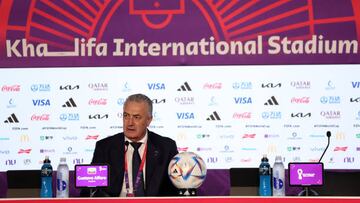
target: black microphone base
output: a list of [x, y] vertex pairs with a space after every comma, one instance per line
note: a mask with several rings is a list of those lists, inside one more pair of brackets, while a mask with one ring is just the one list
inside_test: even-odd
[[311, 189], [308, 187], [304, 187], [304, 191], [303, 189], [302, 191], [298, 193], [298, 196], [319, 196], [319, 195], [315, 190]]

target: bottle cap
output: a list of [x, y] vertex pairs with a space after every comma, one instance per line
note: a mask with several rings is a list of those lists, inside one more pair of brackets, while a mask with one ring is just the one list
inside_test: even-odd
[[266, 154], [264, 154], [262, 159], [261, 160], [261, 161], [266, 162], [268, 162], [268, 159]]
[[279, 154], [277, 157], [276, 155], [275, 161], [280, 162], [282, 161], [282, 158]]
[[45, 163], [51, 163], [51, 162], [48, 155], [46, 155], [45, 158], [46, 159], [42, 162]]

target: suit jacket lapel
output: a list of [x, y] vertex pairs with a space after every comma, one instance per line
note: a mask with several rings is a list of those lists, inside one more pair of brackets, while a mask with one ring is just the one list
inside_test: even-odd
[[148, 189], [151, 188], [151, 183], [153, 178], [157, 178], [155, 177], [154, 176], [154, 172], [155, 172], [158, 165], [158, 161], [160, 156], [160, 152], [157, 147], [152, 141], [152, 139], [151, 132], [147, 131], [149, 132], [148, 137], [147, 145], [148, 145], [146, 160], [146, 184], [147, 192], [149, 192]]
[[[114, 167], [109, 169], [114, 172], [114, 177], [112, 177], [110, 178], [118, 179], [113, 182], [118, 184], [113, 184], [112, 186], [115, 193], [120, 193], [123, 184], [124, 170], [124, 155], [125, 151], [124, 139], [124, 134], [120, 135], [118, 141], [115, 142], [117, 143], [112, 143], [111, 155], [112, 159], [111, 161], [114, 165], [112, 166]], [[109, 180], [112, 181], [111, 179]]]

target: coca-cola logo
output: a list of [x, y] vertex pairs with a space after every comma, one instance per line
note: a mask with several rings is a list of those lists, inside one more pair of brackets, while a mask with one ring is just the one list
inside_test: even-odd
[[46, 114], [38, 115], [33, 114], [31, 117], [31, 121], [49, 121], [50, 119], [50, 114]]
[[222, 83], [206, 83], [205, 85], [204, 83], [203, 89], [221, 89], [222, 87]]
[[90, 99], [88, 103], [90, 105], [107, 105], [107, 99], [103, 98], [99, 98], [101, 99]]
[[251, 112], [244, 112], [242, 113], [234, 113], [233, 115], [233, 119], [250, 119], [251, 117]]
[[310, 101], [310, 97], [300, 97], [298, 98], [294, 97], [291, 99], [291, 103], [304, 104], [308, 104]]
[[2, 89], [1, 87], [2, 92], [19, 92], [20, 90], [20, 85], [4, 85], [3, 87], [2, 85]]

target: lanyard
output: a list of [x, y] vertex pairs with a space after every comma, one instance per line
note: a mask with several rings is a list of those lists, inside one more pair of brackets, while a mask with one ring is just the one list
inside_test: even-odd
[[[128, 164], [126, 155], [127, 151], [126, 149], [125, 151], [124, 158], [125, 172], [124, 170], [125, 181], [126, 189], [127, 193], [126, 196], [134, 196], [135, 192], [135, 190], [139, 184], [141, 178], [143, 173], [143, 169], [145, 164], [147, 149], [147, 144], [145, 144], [145, 148], [143, 154], [141, 163], [137, 172], [136, 177], [135, 185], [133, 185], [133, 193], [130, 193], [129, 179], [128, 172]], [[134, 176], [135, 174], [133, 173], [132, 175]]]

